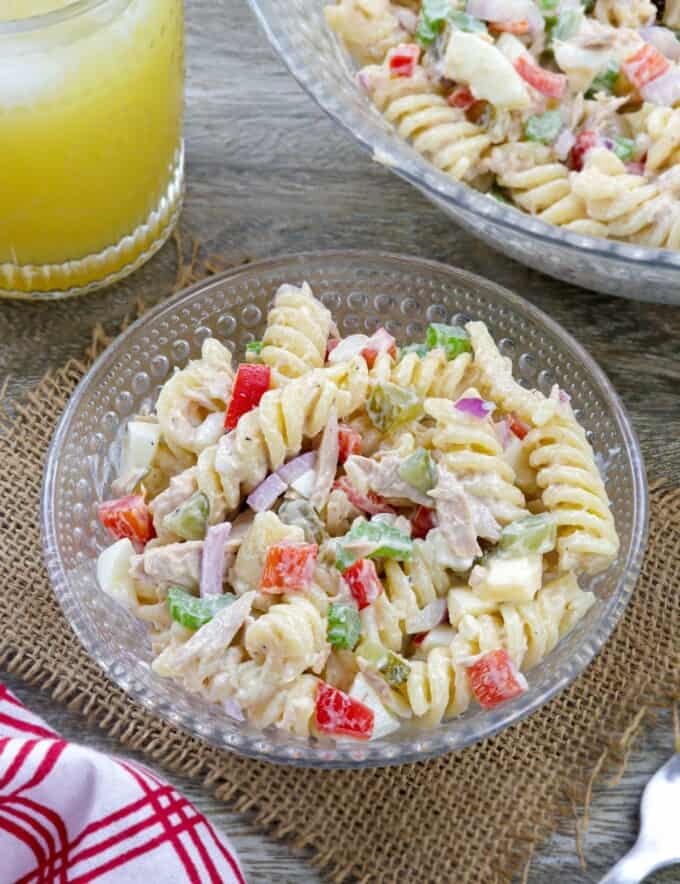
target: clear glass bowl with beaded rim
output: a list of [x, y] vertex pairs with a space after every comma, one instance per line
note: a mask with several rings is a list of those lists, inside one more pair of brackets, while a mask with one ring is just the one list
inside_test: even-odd
[[[624, 609], [638, 576], [647, 531], [647, 498], [644, 467], [635, 434], [613, 387], [589, 355], [558, 325], [522, 298], [478, 277], [435, 262], [368, 252], [332, 252], [298, 255], [259, 262], [205, 281], [157, 306], [124, 332], [99, 358], [77, 388], [59, 424], [47, 458], [42, 504], [45, 555], [52, 583], [67, 618], [84, 645], [114, 681], [149, 710], [217, 746], [272, 761], [299, 765], [345, 767], [403, 763], [461, 748], [496, 733], [533, 711], [569, 684], [598, 652]], [[607, 484], [621, 540], [621, 554], [609, 570], [591, 582], [598, 600], [588, 614], [542, 663], [528, 673], [529, 690], [522, 696], [489, 712], [473, 704], [464, 715], [429, 730], [402, 729], [384, 739], [367, 742], [296, 737], [273, 729], [260, 731], [230, 718], [225, 711], [152, 672], [150, 646], [144, 625], [98, 589], [95, 577], [96, 555], [112, 541], [96, 520], [96, 504], [110, 495], [126, 423], [131, 416], [152, 406], [161, 385], [177, 367], [199, 354], [202, 340], [211, 334], [227, 344], [240, 359], [248, 342], [261, 336], [268, 306], [279, 284], [305, 280], [332, 311], [343, 335], [373, 330], [384, 323], [400, 343], [422, 339], [428, 321], [461, 322], [471, 317], [485, 320], [504, 353], [512, 357], [522, 382], [547, 392], [555, 381], [572, 395], [573, 404], [606, 468]]]
[[680, 304], [680, 252], [646, 247], [576, 234], [546, 223], [453, 180], [417, 153], [382, 117], [354, 80], [358, 66], [325, 22], [323, 7], [336, 0], [290, 0], [285, 5], [285, 15], [278, 0], [249, 0], [272, 45], [297, 80], [334, 121], [344, 128], [377, 160], [413, 185], [459, 224], [496, 250], [522, 263], [562, 280], [602, 292], [641, 300]]

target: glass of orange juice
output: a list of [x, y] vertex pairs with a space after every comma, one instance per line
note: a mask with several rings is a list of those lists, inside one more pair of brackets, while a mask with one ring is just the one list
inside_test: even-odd
[[145, 262], [168, 238], [180, 210], [183, 188], [182, 110], [183, 106], [183, 0], [0, 0], [0, 297], [51, 298], [86, 292], [119, 279]]

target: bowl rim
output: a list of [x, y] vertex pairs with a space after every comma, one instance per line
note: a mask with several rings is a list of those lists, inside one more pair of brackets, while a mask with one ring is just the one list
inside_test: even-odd
[[368, 127], [344, 101], [337, 101], [334, 106], [321, 82], [310, 75], [304, 63], [295, 53], [294, 48], [261, 8], [262, 0], [247, 0], [273, 48], [299, 85], [332, 120], [353, 137], [372, 158], [428, 196], [433, 201], [451, 202], [458, 208], [484, 218], [509, 231], [520, 231], [540, 244], [555, 245], [607, 260], [615, 259], [632, 267], [644, 265], [680, 270], [680, 251], [646, 246], [577, 233], [541, 220], [512, 205], [507, 206], [464, 183], [457, 181], [438, 169], [421, 155], [405, 139], [395, 142], [376, 126]]
[[[281, 764], [335, 769], [390, 766], [429, 759], [483, 741], [532, 714], [577, 679], [600, 651], [619, 620], [635, 588], [647, 543], [649, 524], [648, 490], [643, 458], [635, 431], [624, 407], [611, 382], [589, 354], [568, 331], [532, 303], [506, 288], [472, 273], [438, 261], [374, 250], [324, 250], [283, 254], [232, 268], [191, 285], [155, 305], [124, 330], [96, 359], [75, 388], [58, 422], [47, 452], [43, 474], [40, 521], [45, 562], [50, 582], [67, 621], [87, 653], [125, 693], [164, 721], [212, 745], [249, 757]], [[487, 713], [487, 725], [475, 734], [465, 734], [462, 739], [445, 739], [442, 733], [437, 745], [422, 749], [415, 746], [419, 739], [413, 736], [398, 754], [380, 755], [368, 747], [380, 748], [381, 742], [363, 744], [367, 756], [358, 761], [351, 757], [351, 748], [342, 745], [343, 754], [338, 758], [327, 758], [340, 746], [301, 740], [299, 745], [306, 748], [300, 758], [275, 745], [267, 752], [257, 747], [257, 739], [244, 738], [249, 745], [237, 745], [196, 730], [188, 713], [168, 710], [166, 702], [154, 698], [135, 678], [123, 673], [113, 658], [102, 659], [97, 637], [89, 633], [87, 619], [73, 616], [69, 579], [58, 554], [54, 501], [59, 452], [67, 435], [72, 417], [101, 367], [124, 351], [129, 338], [146, 323], [174, 310], [198, 292], [245, 275], [257, 274], [286, 266], [303, 269], [306, 262], [319, 263], [345, 261], [355, 266], [366, 260], [377, 260], [455, 276], [472, 286], [482, 282], [496, 291], [512, 309], [520, 308], [536, 324], [544, 327], [568, 345], [599, 390], [608, 400], [632, 466], [633, 490], [632, 540], [616, 587], [593, 628], [584, 638], [576, 661], [529, 703], [530, 692]], [[424, 730], [419, 740], [427, 742], [432, 731]]]

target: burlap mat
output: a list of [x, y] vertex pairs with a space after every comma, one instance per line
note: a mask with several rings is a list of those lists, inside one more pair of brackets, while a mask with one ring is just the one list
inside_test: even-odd
[[11, 411], [0, 422], [0, 568], [4, 584], [0, 597], [0, 665], [50, 691], [55, 699], [79, 710], [124, 744], [146, 753], [153, 762], [198, 777], [236, 810], [249, 810], [275, 836], [312, 849], [316, 863], [336, 882], [353, 878], [378, 882], [451, 882], [487, 884], [524, 874], [536, 845], [553, 831], [561, 813], [573, 814], [575, 807], [582, 822], [595, 778], [624, 761], [632, 740], [655, 707], [672, 705], [680, 695], [680, 491], [657, 486], [652, 495], [651, 542], [637, 590], [612, 638], [583, 676], [570, 688], [530, 718], [481, 745], [428, 762], [381, 770], [317, 771], [278, 767], [241, 758], [208, 746], [148, 714], [108, 680], [77, 642], [54, 597], [43, 565], [38, 515], [44, 456], [57, 419], [86, 368], [87, 359], [49, 373], [24, 402], [11, 404]]

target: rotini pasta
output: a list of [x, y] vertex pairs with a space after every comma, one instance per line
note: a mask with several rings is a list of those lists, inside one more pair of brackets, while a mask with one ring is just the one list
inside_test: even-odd
[[545, 510], [553, 514], [557, 524], [557, 545], [560, 569], [564, 571], [578, 570], [590, 574], [595, 574], [607, 568], [616, 556], [619, 545], [606, 491], [585, 432], [566, 405], [560, 415], [541, 427], [531, 430], [523, 442], [530, 464], [536, 471], [536, 482], [541, 492], [540, 498]]
[[503, 357], [485, 325], [480, 322], [469, 322], [466, 327], [472, 345], [478, 377], [478, 382], [482, 392], [499, 405], [504, 412], [513, 413], [531, 424], [539, 426], [546, 422], [555, 413], [557, 406], [553, 400], [548, 399], [537, 390], [527, 390], [516, 381], [512, 374], [512, 364], [509, 358]]
[[301, 286], [284, 285], [279, 288], [268, 316], [267, 327], [262, 339], [261, 361], [271, 367], [274, 386], [280, 386], [292, 379], [300, 377], [311, 369], [323, 367], [331, 323], [331, 313], [313, 296], [308, 283]]
[[156, 410], [164, 442], [171, 451], [177, 453], [188, 452], [198, 454], [209, 445], [214, 444], [223, 432], [224, 416], [229, 398], [233, 379], [230, 351], [215, 339], [209, 338], [204, 341], [200, 359], [191, 361], [186, 368], [178, 371], [163, 386], [158, 398]]
[[401, 136], [411, 142], [416, 150], [423, 154], [438, 168], [458, 180], [474, 178], [480, 174], [480, 162], [491, 145], [491, 140], [482, 128], [468, 121], [463, 111], [449, 105], [444, 97], [436, 92], [425, 71], [420, 70], [407, 79], [394, 79], [389, 76], [389, 69], [383, 68], [368, 68], [364, 74], [372, 100], [387, 121], [393, 125]]
[[460, 714], [466, 710], [473, 698], [465, 665], [458, 661], [469, 655], [472, 650], [462, 641], [458, 640], [455, 652], [452, 648], [437, 647], [431, 650], [424, 661], [416, 660], [412, 661], [407, 683], [407, 696], [414, 714], [425, 726], [434, 727], [444, 719], [453, 717]]
[[680, 248], [680, 202], [670, 193], [661, 189], [657, 183], [650, 182], [643, 176], [629, 173], [623, 163], [611, 152], [599, 149], [590, 152], [584, 170], [574, 176], [573, 187], [586, 203], [589, 215], [606, 225], [608, 237], [632, 241], [654, 247]]
[[606, 228], [589, 218], [583, 200], [573, 192], [567, 167], [564, 163], [557, 161], [546, 146], [531, 142], [504, 145], [494, 149], [489, 164], [490, 168], [497, 172], [497, 183], [509, 191], [516, 205], [542, 220], [580, 233], [601, 236], [606, 235]]
[[[595, 602], [593, 594], [578, 587], [577, 574], [597, 574], [617, 556], [618, 540], [605, 488], [585, 433], [576, 420], [567, 396], [555, 387], [549, 396], [522, 388], [482, 322], [470, 322], [465, 329], [438, 323], [428, 326], [426, 340], [400, 352], [387, 330], [340, 339], [334, 365], [325, 345], [332, 319], [306, 286], [279, 290], [261, 349], [250, 347], [250, 366], [235, 375], [231, 400], [221, 402], [220, 420], [246, 395], [238, 380], [244, 374], [262, 385], [227, 432], [201, 450], [185, 470], [172, 454], [164, 463], [176, 465], [159, 493], [147, 503], [142, 493], [102, 503], [99, 517], [117, 539], [98, 559], [97, 574], [101, 587], [149, 627], [155, 673], [260, 728], [277, 727], [300, 737], [380, 738], [400, 727], [433, 727], [476, 701], [487, 708], [516, 696], [528, 687], [519, 670], [537, 665]], [[139, 439], [152, 438], [154, 455], [169, 450], [166, 423], [138, 426]], [[184, 370], [211, 390], [205, 363]], [[281, 329], [296, 326], [290, 310], [305, 317], [289, 340]], [[170, 381], [172, 397], [179, 387], [178, 374]]]

